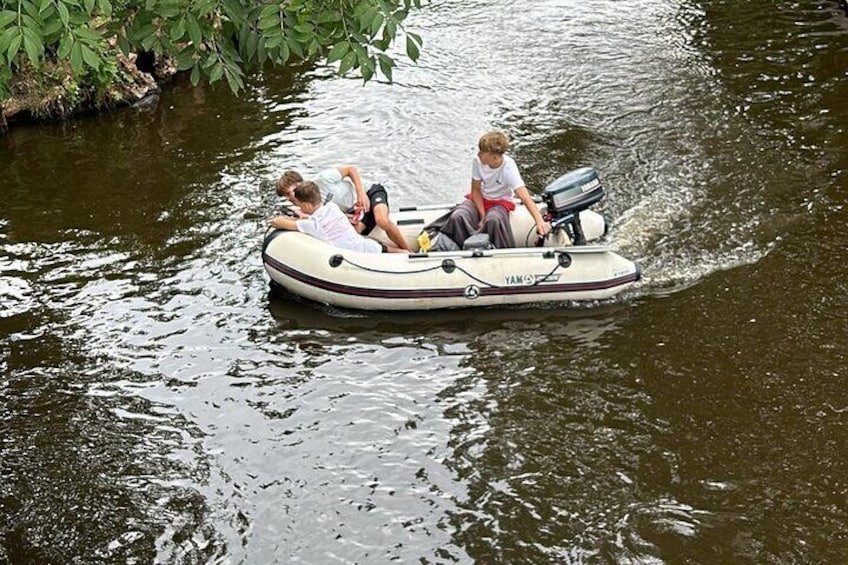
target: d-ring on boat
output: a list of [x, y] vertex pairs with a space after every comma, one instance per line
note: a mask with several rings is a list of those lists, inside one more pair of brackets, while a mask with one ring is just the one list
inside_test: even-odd
[[[419, 310], [608, 299], [640, 279], [640, 270], [636, 264], [603, 246], [586, 244], [606, 234], [606, 225], [602, 216], [588, 208], [603, 198], [603, 187], [595, 170], [585, 167], [561, 176], [545, 188], [539, 207], [540, 211], [551, 223], [553, 230], [538, 247], [534, 221], [525, 207], [516, 200], [516, 210], [510, 214], [512, 230], [518, 247], [509, 249], [469, 248], [455, 251], [419, 252], [408, 254], [370, 254], [340, 249], [303, 233], [270, 229], [263, 240], [263, 263], [273, 283], [292, 293], [315, 301], [345, 308], [368, 310]], [[418, 250], [418, 235], [451, 210], [453, 205], [402, 208], [391, 214], [411, 247]], [[385, 243], [390, 241], [380, 229], [369, 236]]]

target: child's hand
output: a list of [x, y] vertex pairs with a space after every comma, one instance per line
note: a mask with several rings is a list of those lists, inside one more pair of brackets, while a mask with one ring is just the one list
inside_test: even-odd
[[536, 228], [537, 233], [540, 237], [544, 237], [546, 235], [551, 231], [551, 225], [547, 222], [543, 221], [541, 224], [537, 224], [537, 230]]
[[353, 207], [357, 210], [361, 209], [363, 214], [368, 212], [370, 208], [370, 201], [366, 195], [357, 195], [357, 200]]
[[354, 206], [354, 212], [349, 216], [349, 220], [352, 225], [356, 226], [361, 220], [366, 211], [366, 209], [357, 202]]

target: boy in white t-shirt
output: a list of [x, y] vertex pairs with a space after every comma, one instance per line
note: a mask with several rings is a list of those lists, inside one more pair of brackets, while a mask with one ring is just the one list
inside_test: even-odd
[[291, 201], [300, 208], [300, 219], [286, 216], [278, 216], [272, 219], [270, 223], [275, 228], [305, 233], [340, 248], [368, 253], [393, 252], [402, 251], [394, 246], [386, 246], [374, 240], [364, 237], [358, 233], [348, 219], [337, 206], [329, 205], [323, 205], [320, 190], [316, 182], [306, 181], [295, 185], [291, 195]]
[[[389, 216], [388, 193], [382, 185], [374, 184], [365, 192], [358, 170], [352, 164], [324, 169], [318, 172], [311, 180], [319, 186], [323, 197], [323, 203], [333, 203], [349, 216], [357, 231], [363, 235], [367, 235], [376, 227], [380, 227], [394, 244], [401, 249], [410, 250], [408, 245], [397, 225]], [[292, 187], [304, 179], [297, 171], [290, 170], [283, 173], [276, 185], [277, 194], [284, 197]]]
[[509, 144], [508, 138], [501, 132], [494, 131], [484, 134], [478, 141], [479, 150], [472, 164], [472, 174], [471, 191], [464, 202], [454, 209], [440, 232], [450, 237], [460, 247], [467, 238], [476, 233], [488, 233], [492, 244], [497, 248], [516, 247], [510, 224], [509, 213], [516, 208], [511, 197], [517, 196], [529, 211], [535, 222], [537, 234], [541, 237], [550, 231], [550, 225], [544, 221], [521, 176], [516, 163], [511, 157], [505, 154]]

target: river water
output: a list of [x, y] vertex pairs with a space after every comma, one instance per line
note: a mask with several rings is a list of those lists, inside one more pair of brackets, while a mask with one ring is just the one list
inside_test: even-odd
[[[407, 22], [426, 41], [420, 65], [401, 64], [393, 84], [339, 79], [321, 64], [256, 75], [238, 99], [223, 86], [196, 88], [177, 80], [154, 105], [55, 124], [15, 128], [0, 143], [0, 563], [841, 563], [848, 554], [848, 282], [848, 132], [848, 19], [837, 2], [529, 0], [433, 0]], [[639, 262], [645, 277], [635, 288], [609, 303], [423, 314], [361, 314], [270, 296], [259, 248], [265, 218], [275, 201], [272, 183], [281, 170], [355, 163], [368, 181], [387, 184], [392, 206], [456, 200], [466, 191], [477, 136], [492, 127], [510, 132], [514, 154], [533, 193], [565, 171], [587, 164], [598, 169], [608, 190], [600, 209], [612, 224], [606, 243]]]

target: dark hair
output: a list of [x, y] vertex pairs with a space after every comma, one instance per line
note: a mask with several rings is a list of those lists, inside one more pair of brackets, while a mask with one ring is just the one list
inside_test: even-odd
[[303, 177], [297, 172], [293, 170], [286, 170], [276, 182], [276, 191], [279, 196], [286, 196], [286, 189], [303, 181]]
[[311, 181], [303, 181], [294, 186], [294, 199], [300, 202], [307, 203], [314, 205], [319, 205], [321, 202], [321, 195], [320, 190], [317, 184]]

